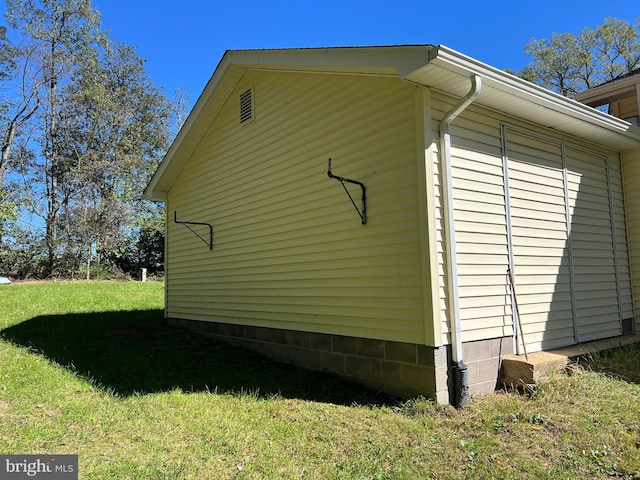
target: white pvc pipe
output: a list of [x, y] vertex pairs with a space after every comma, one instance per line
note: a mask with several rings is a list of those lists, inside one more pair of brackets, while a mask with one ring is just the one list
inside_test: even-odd
[[459, 303], [457, 260], [455, 230], [455, 221], [453, 201], [451, 146], [449, 127], [452, 121], [473, 102], [480, 93], [482, 86], [481, 78], [474, 74], [471, 78], [471, 90], [440, 120], [440, 137], [441, 163], [443, 167], [443, 172], [445, 232], [448, 294], [449, 306], [449, 319], [452, 350], [452, 359], [455, 365], [463, 361], [462, 349], [461, 326]]

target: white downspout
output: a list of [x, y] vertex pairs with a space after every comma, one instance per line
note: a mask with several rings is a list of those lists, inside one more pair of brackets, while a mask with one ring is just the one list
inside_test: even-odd
[[443, 205], [445, 221], [445, 244], [447, 274], [449, 318], [455, 390], [455, 406], [464, 406], [470, 401], [469, 384], [467, 368], [463, 361], [460, 312], [459, 305], [458, 277], [453, 196], [451, 146], [449, 127], [453, 120], [473, 102], [480, 93], [482, 86], [481, 78], [475, 74], [471, 78], [471, 90], [440, 120], [440, 145], [444, 192]]

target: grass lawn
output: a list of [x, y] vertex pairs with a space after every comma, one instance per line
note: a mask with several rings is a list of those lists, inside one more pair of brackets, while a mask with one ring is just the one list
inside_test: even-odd
[[300, 370], [200, 336], [165, 326], [162, 317], [162, 283], [79, 283], [14, 284], [0, 287], [0, 454], [63, 453], [79, 454], [80, 479], [412, 479], [458, 479], [462, 478], [535, 479], [640, 478], [640, 349], [634, 346], [589, 359], [548, 380], [527, 395], [507, 391], [474, 399], [470, 407], [459, 410], [421, 400], [400, 402], [323, 373]]

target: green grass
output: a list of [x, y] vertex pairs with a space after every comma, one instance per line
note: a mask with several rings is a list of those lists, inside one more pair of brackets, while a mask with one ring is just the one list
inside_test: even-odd
[[399, 402], [323, 373], [306, 371], [270, 361], [252, 353], [164, 325], [161, 311], [163, 290], [161, 283], [77, 283], [16, 284], [0, 287], [0, 453], [78, 453], [81, 479], [394, 479], [525, 478], [545, 479], [640, 478], [640, 350], [633, 346], [584, 359], [567, 371], [546, 381], [527, 396], [507, 391], [474, 399], [470, 407], [459, 410], [421, 400]]

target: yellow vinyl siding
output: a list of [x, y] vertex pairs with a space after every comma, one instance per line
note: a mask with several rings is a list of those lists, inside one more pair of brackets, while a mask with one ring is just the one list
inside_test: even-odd
[[[500, 155], [500, 122], [485, 116], [485, 111], [472, 107], [455, 120], [451, 128], [452, 136], [452, 166], [458, 272], [459, 302], [464, 342], [512, 335], [512, 327], [510, 294], [505, 283], [508, 254], [501, 153]], [[436, 174], [436, 198], [438, 226], [437, 243], [439, 259], [440, 301], [443, 341], [448, 344], [449, 320], [447, 302], [444, 240], [439, 157], [434, 156], [434, 170]], [[433, 95], [434, 118], [441, 118], [453, 105], [450, 99], [439, 95]], [[434, 122], [434, 134], [436, 139], [438, 124]]]
[[626, 219], [628, 232], [631, 279], [635, 299], [633, 309], [636, 322], [636, 332], [639, 331], [640, 323], [640, 190], [637, 185], [640, 185], [640, 148], [632, 151], [624, 153], [622, 157], [622, 177], [624, 185], [624, 197], [626, 208]]
[[[170, 212], [167, 292], [169, 317], [233, 323], [417, 343], [425, 343], [422, 256], [420, 243], [415, 120], [415, 87], [391, 78], [380, 78], [253, 71], [246, 74], [234, 90], [169, 191], [168, 208]], [[364, 226], [339, 182], [327, 176], [327, 158], [333, 158], [333, 173], [366, 183], [368, 224]], [[207, 222], [214, 225], [214, 247], [212, 251], [182, 225], [173, 224], [172, 212], [177, 209], [179, 220]], [[239, 125], [239, 93], [254, 87], [255, 110], [254, 121]], [[361, 193], [358, 186], [346, 184], [359, 209]]]
[[610, 155], [610, 168], [612, 192], [612, 205], [614, 214], [616, 243], [616, 247], [618, 258], [619, 278], [621, 301], [621, 317], [623, 320], [635, 318], [634, 312], [630, 262], [629, 245], [626, 216], [628, 211], [625, 206], [622, 168], [620, 155]]
[[[580, 140], [540, 132], [520, 122], [514, 121], [515, 128], [506, 127], [506, 140], [512, 250], [517, 294], [525, 338], [529, 351], [545, 349], [587, 340], [620, 335], [620, 319], [631, 318], [631, 295], [620, 165], [616, 152], [598, 152], [589, 146], [580, 146]], [[507, 282], [509, 243], [501, 142], [501, 117], [499, 113], [483, 110], [473, 105], [457, 118], [451, 128], [454, 201], [461, 323], [464, 342], [513, 334], [510, 287]], [[440, 158], [434, 154], [433, 160], [436, 189], [434, 193], [438, 226], [437, 239], [439, 287], [443, 342], [447, 343], [449, 329], [440, 170]], [[438, 120], [455, 103], [443, 95], [432, 94], [434, 138], [438, 131]], [[613, 247], [612, 218], [616, 243]]]
[[571, 223], [571, 245], [574, 262], [574, 286], [576, 298], [575, 305], [577, 320], [577, 337], [579, 341], [585, 341], [619, 335], [621, 331], [617, 292], [618, 282], [612, 234], [612, 214], [610, 210], [607, 159], [591, 153], [566, 147], [566, 155], [568, 175], [569, 204]]

